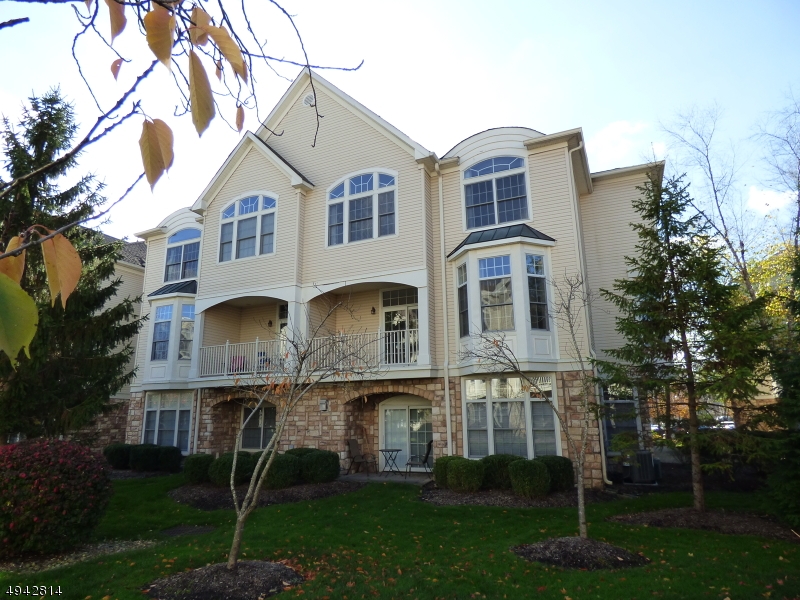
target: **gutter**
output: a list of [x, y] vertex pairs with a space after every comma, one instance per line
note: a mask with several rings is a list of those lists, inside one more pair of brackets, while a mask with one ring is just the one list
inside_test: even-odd
[[444, 236], [443, 203], [443, 181], [438, 160], [434, 165], [437, 173], [438, 184], [439, 224], [442, 282], [442, 301], [444, 332], [443, 338], [444, 342], [444, 386], [446, 421], [447, 447], [447, 455], [453, 455], [450, 393], [449, 372], [449, 326], [446, 275], [446, 267], [447, 263]]

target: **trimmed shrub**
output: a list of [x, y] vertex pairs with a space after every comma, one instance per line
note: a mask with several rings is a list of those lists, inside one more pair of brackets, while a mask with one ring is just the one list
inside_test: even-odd
[[301, 480], [308, 483], [323, 483], [333, 481], [338, 478], [340, 471], [340, 465], [339, 456], [337, 453], [325, 450], [315, 450], [300, 457]]
[[135, 471], [155, 471], [159, 470], [161, 453], [160, 447], [153, 444], [142, 444], [138, 445], [133, 445], [130, 450], [130, 457], [129, 461], [131, 469]]
[[433, 473], [436, 484], [442, 488], [448, 488], [448, 465], [457, 460], [468, 460], [460, 456], [441, 456], [435, 460], [433, 467]]
[[508, 470], [509, 463], [519, 460], [523, 460], [523, 457], [507, 454], [497, 454], [493, 455], [487, 455], [480, 460], [484, 465], [484, 476], [483, 487], [487, 489], [511, 489], [511, 482]]
[[160, 446], [159, 459], [159, 470], [169, 472], [175, 473], [180, 471], [181, 463], [183, 456], [180, 449], [175, 446]]
[[215, 458], [210, 454], [193, 454], [186, 457], [184, 463], [184, 472], [188, 483], [197, 484], [209, 481], [209, 469]]
[[558, 456], [543, 456], [535, 459], [545, 464], [548, 470], [550, 478], [550, 492], [570, 491], [574, 489], [574, 471], [572, 462], [569, 458]]
[[314, 452], [319, 451], [315, 448], [308, 448], [302, 447], [304, 448], [295, 448], [286, 450], [285, 454], [293, 455], [299, 458], [302, 458], [307, 455]]
[[[233, 451], [222, 455], [211, 463], [208, 473], [210, 482], [217, 486], [224, 487], [229, 487], [234, 455]], [[235, 485], [239, 485], [249, 481], [253, 473], [255, 466], [255, 462], [252, 455], [248, 452], [240, 451], [238, 454], [235, 481]]]
[[546, 496], [550, 489], [550, 476], [546, 465], [539, 459], [532, 460], [521, 460], [510, 463], [508, 467], [513, 491], [518, 495], [529, 498]]
[[131, 445], [124, 443], [114, 443], [107, 446], [103, 449], [103, 454], [113, 469], [126, 469], [130, 468], [130, 455]]
[[274, 459], [270, 467], [265, 480], [264, 487], [268, 489], [283, 489], [296, 484], [300, 477], [301, 465], [301, 460], [297, 456], [286, 454], [277, 454]]
[[86, 541], [104, 513], [112, 492], [108, 466], [103, 458], [92, 453], [89, 448], [71, 442], [44, 439], [24, 442], [0, 447], [0, 557], [17, 555], [21, 553], [48, 553], [66, 550]]
[[479, 490], [483, 482], [484, 474], [484, 465], [480, 461], [464, 459], [463, 460], [453, 461], [447, 465], [447, 475], [448, 487], [457, 492], [475, 492]]

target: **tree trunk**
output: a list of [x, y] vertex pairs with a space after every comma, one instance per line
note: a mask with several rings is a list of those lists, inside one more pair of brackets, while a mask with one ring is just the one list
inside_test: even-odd
[[694, 390], [689, 390], [688, 395], [689, 425], [689, 431], [691, 454], [691, 465], [692, 485], [694, 505], [695, 510], [703, 512], [705, 509], [705, 501], [704, 492], [698, 435], [698, 427], [697, 404], [696, 398]]
[[237, 571], [237, 563], [241, 548], [242, 536], [245, 523], [247, 516], [245, 513], [237, 517], [236, 525], [234, 533], [232, 545], [229, 554], [227, 564], [227, 569], [230, 571]]
[[672, 424], [671, 413], [672, 409], [671, 396], [671, 389], [669, 383], [665, 387], [665, 439], [668, 441], [672, 439]]
[[584, 461], [579, 461], [577, 472], [578, 500], [579, 533], [579, 536], [583, 539], [587, 539], [588, 535], [585, 506], [584, 470]]

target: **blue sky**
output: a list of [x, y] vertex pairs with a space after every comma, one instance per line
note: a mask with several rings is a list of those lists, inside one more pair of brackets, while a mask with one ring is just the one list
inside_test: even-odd
[[[583, 126], [592, 171], [640, 163], [655, 150], [661, 157], [669, 148], [659, 123], [671, 121], [677, 111], [717, 102], [724, 110], [722, 138], [743, 142], [739, 155], [743, 165], [738, 185], [744, 195], [770, 199], [757, 145], [748, 140], [768, 112], [781, 107], [790, 88], [800, 89], [800, 46], [796, 41], [800, 3], [787, 1], [731, 2], [467, 2], [463, 1], [337, 2], [287, 0], [283, 5], [296, 16], [312, 62], [347, 66], [365, 60], [364, 68], [354, 73], [324, 72], [329, 80], [440, 156], [466, 136], [490, 127], [520, 124], [547, 133]], [[4, 76], [0, 88], [0, 111], [14, 118], [23, 99], [57, 84], [76, 104], [79, 121], [87, 126], [98, 114], [70, 56], [70, 44], [77, 25], [70, 6], [2, 2], [0, 20], [29, 15], [33, 22], [0, 32]], [[145, 184], [113, 211], [104, 231], [120, 237], [155, 226], [167, 214], [194, 201], [240, 137], [217, 119], [199, 141], [189, 118], [171, 116], [176, 96], [172, 81], [162, 66], [144, 88], [144, 109], [152, 116], [166, 119], [176, 133], [175, 166], [151, 193]], [[80, 170], [93, 172], [108, 184], [108, 197], [115, 198], [141, 170], [138, 148], [140, 117], [82, 156]], [[97, 43], [83, 46], [83, 66], [96, 83], [102, 105], [107, 105], [149, 55], [142, 37], [131, 26], [114, 44], [138, 62], [124, 66], [117, 85], [107, 70], [114, 57]], [[264, 10], [263, 21], [272, 54], [298, 59], [298, 48], [285, 22], [275, 10]], [[264, 73], [257, 89], [264, 117], [290, 84], [284, 79]], [[255, 113], [249, 113], [244, 127], [255, 131], [258, 124]], [[293, 77], [299, 68], [280, 68], [285, 77]]]

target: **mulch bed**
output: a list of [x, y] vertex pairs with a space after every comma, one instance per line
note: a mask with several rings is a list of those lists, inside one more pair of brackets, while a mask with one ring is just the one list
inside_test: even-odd
[[148, 540], [134, 540], [132, 541], [115, 541], [90, 544], [81, 547], [75, 550], [59, 554], [36, 556], [29, 556], [8, 561], [0, 562], [0, 571], [10, 571], [20, 573], [34, 573], [67, 566], [101, 556], [151, 547], [158, 541]]
[[510, 551], [527, 560], [544, 563], [568, 569], [594, 570], [603, 569], [615, 569], [642, 566], [651, 562], [647, 558], [641, 555], [631, 553], [624, 549], [593, 539], [582, 539], [578, 537], [551, 538], [534, 544], [512, 547]]
[[647, 512], [615, 515], [608, 518], [607, 521], [666, 528], [682, 528], [712, 531], [725, 534], [750, 535], [780, 539], [800, 543], [800, 537], [790, 529], [767, 518], [747, 513], [729, 512], [722, 510], [699, 512], [690, 507], [682, 508], [663, 509]]
[[280, 563], [261, 561], [239, 561], [237, 572], [229, 572], [225, 563], [219, 563], [169, 576], [158, 580], [143, 588], [143, 592], [147, 593], [147, 597], [160, 600], [259, 600], [276, 594], [284, 590], [303, 582], [303, 578], [290, 568]]
[[[518, 496], [509, 490], [483, 490], [473, 493], [461, 493], [428, 485], [423, 488], [420, 498], [423, 501], [442, 506], [456, 506], [469, 505], [507, 507], [514, 508], [543, 507], [564, 507], [577, 506], [577, 495], [575, 491], [554, 493], [543, 498], [531, 499]], [[601, 491], [587, 490], [585, 498], [587, 503], [607, 502], [620, 499], [618, 495]]]
[[[262, 489], [259, 497], [258, 506], [265, 506], [314, 500], [339, 495], [356, 491], [366, 484], [358, 482], [350, 482], [334, 481], [329, 483], [313, 484], [303, 484], [280, 490], [266, 490]], [[190, 505], [196, 508], [207, 511], [234, 508], [232, 496], [230, 489], [226, 487], [217, 487], [210, 484], [199, 484], [195, 485], [185, 485], [168, 492], [169, 496], [177, 502]], [[240, 501], [247, 492], [247, 486], [239, 486], [236, 491]]]

